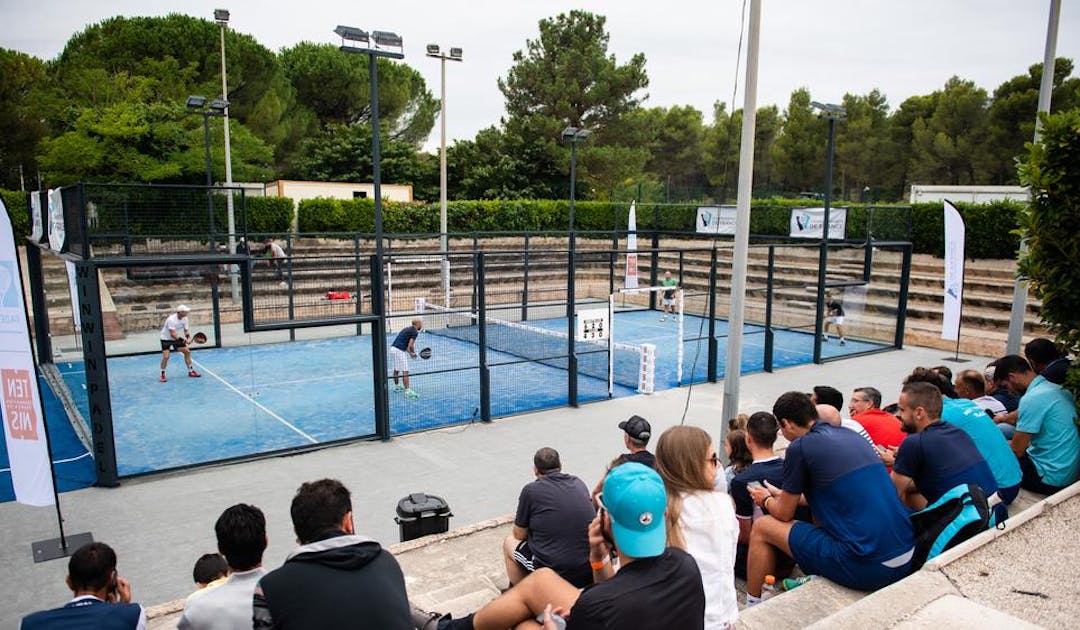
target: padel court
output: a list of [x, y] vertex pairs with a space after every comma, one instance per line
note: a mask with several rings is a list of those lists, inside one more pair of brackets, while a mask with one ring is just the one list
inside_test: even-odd
[[[375, 435], [371, 335], [354, 336], [199, 350], [192, 354], [201, 378], [188, 378], [179, 353], [170, 360], [167, 383], [157, 381], [160, 354], [150, 354], [109, 358], [108, 366], [118, 470], [121, 477]], [[419, 398], [390, 393], [391, 434], [469, 423], [479, 418], [480, 394], [477, 345], [442, 333], [436, 322], [417, 338], [417, 348], [431, 347], [431, 360], [411, 359], [411, 384]], [[555, 361], [542, 361], [488, 348], [492, 416], [499, 417], [566, 405], [568, 372]], [[617, 312], [614, 327], [616, 338], [623, 343], [656, 345], [655, 388], [676, 387], [678, 331], [672, 317], [661, 323], [655, 310]], [[705, 318], [685, 315], [682, 384], [706, 381], [708, 353], [700, 331], [707, 329]], [[812, 363], [814, 335], [806, 331], [774, 330], [773, 366], [777, 368]], [[747, 324], [744, 328], [742, 373], [762, 371], [764, 364], [764, 327]], [[83, 417], [90, 417], [82, 362], [56, 362]], [[579, 367], [578, 394], [582, 403], [609, 398], [607, 379]], [[834, 340], [821, 347], [826, 358], [879, 350], [887, 345], [849, 339], [844, 347]], [[719, 346], [717, 372], [722, 377], [725, 368], [727, 321], [718, 319], [715, 323]], [[557, 331], [566, 331], [566, 319], [530, 319], [529, 326]], [[620, 378], [610, 394], [616, 398], [637, 394], [633, 385]]]

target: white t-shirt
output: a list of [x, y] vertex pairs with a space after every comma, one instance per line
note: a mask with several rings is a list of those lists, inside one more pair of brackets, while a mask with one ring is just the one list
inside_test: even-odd
[[276, 242], [272, 242], [269, 246], [272, 259], [281, 259], [287, 257], [282, 247]]
[[189, 329], [188, 321], [188, 317], [180, 318], [176, 313], [172, 313], [166, 320], [161, 330], [160, 336], [162, 340], [172, 340], [173, 338], [170, 331], [174, 330], [178, 332], [178, 337], [182, 338], [186, 337]]
[[862, 424], [853, 419], [848, 418], [844, 418], [840, 420], [842, 427], [853, 431], [857, 433], [865, 439], [872, 446], [874, 446], [873, 440]]
[[679, 521], [681, 532], [686, 543], [686, 550], [695, 560], [700, 571], [706, 600], [704, 626], [707, 630], [734, 627], [738, 616], [734, 571], [739, 528], [732, 499], [727, 493], [699, 491], [683, 495]]

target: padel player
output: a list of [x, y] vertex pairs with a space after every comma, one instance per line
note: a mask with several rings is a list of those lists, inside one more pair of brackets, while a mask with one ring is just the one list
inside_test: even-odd
[[182, 353], [188, 369], [188, 376], [197, 378], [202, 376], [194, 369], [188, 345], [191, 341], [189, 329], [188, 314], [190, 310], [186, 305], [181, 304], [177, 307], [176, 312], [168, 316], [161, 330], [160, 336], [162, 355], [160, 366], [161, 370], [159, 378], [159, 382], [167, 382], [165, 373], [171, 351], [178, 351]]
[[823, 327], [822, 340], [827, 342], [829, 339], [828, 334], [830, 325], [835, 325], [839, 338], [839, 345], [845, 345], [844, 331], [843, 324], [844, 326], [845, 313], [841, 301], [833, 298], [831, 290], [826, 290], [825, 295], [825, 301], [827, 310]]
[[[409, 366], [408, 361], [409, 357], [416, 358], [415, 342], [419, 333], [423, 328], [423, 321], [418, 318], [412, 320], [411, 324], [400, 331], [392, 344], [391, 349], [393, 357], [393, 374], [394, 384], [393, 391], [398, 392], [403, 391], [406, 397], [413, 398], [418, 398], [419, 394], [410, 388], [409, 375]], [[399, 381], [399, 371], [402, 375], [403, 385]]]
[[663, 314], [660, 320], [662, 322], [666, 320], [669, 313], [672, 317], [673, 321], [677, 321], [676, 314], [674, 310], [675, 304], [675, 290], [678, 286], [678, 281], [672, 278], [670, 271], [666, 271], [661, 285], [665, 287], [662, 294], [662, 304]]

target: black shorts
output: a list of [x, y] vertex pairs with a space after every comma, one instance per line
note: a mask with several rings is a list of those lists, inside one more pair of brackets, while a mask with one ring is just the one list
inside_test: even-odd
[[166, 340], [160, 340], [162, 350], [178, 350], [182, 348], [186, 347], [186, 340], [183, 338], [176, 338], [178, 339]]

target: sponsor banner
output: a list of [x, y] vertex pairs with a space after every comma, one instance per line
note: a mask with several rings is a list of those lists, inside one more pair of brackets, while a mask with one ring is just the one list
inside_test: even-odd
[[44, 506], [54, 504], [52, 475], [44, 422], [30, 342], [26, 312], [23, 302], [22, 280], [17, 259], [17, 252], [10, 220], [0, 200], [0, 408], [3, 418], [5, 442], [16, 501], [27, 505]]
[[58, 188], [48, 191], [48, 235], [50, 247], [53, 251], [58, 252], [62, 250], [65, 240], [65, 229], [63, 207], [61, 189]]
[[944, 276], [944, 302], [941, 338], [947, 340], [958, 340], [961, 322], [965, 256], [965, 227], [962, 217], [954, 205], [948, 201], [944, 201], [944, 237], [945, 241]]
[[[795, 208], [791, 210], [790, 221], [790, 236], [796, 238], [821, 239], [823, 235], [824, 213], [824, 208]], [[847, 208], [833, 207], [830, 211], [829, 240], [841, 240], [845, 237], [846, 217]]]
[[40, 243], [44, 234], [44, 224], [42, 214], [40, 191], [35, 191], [30, 194], [30, 202], [32, 227], [31, 238], [34, 243]]
[[627, 252], [626, 259], [625, 279], [624, 284], [625, 288], [638, 288], [638, 263], [636, 225], [636, 201], [631, 203], [628, 220]]
[[697, 209], [696, 231], [700, 233], [734, 235], [736, 231], [737, 206], [704, 206]]

